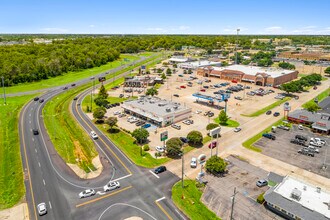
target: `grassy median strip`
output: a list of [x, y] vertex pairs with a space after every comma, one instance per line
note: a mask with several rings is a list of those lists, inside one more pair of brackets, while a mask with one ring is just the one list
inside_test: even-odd
[[108, 63], [99, 67], [95, 67], [90, 69], [86, 69], [78, 72], [69, 72], [60, 76], [43, 80], [38, 82], [35, 82], [20, 84], [16, 86], [8, 87], [7, 89], [7, 93], [13, 93], [29, 91], [36, 90], [53, 87], [63, 85], [69, 84], [88, 77], [99, 74], [108, 70], [113, 69], [120, 66], [120, 65], [125, 64], [124, 59], [129, 59], [129, 63], [140, 58], [138, 56], [122, 54], [120, 55], [121, 59], [111, 62]]
[[62, 94], [53, 98], [52, 100], [48, 102], [43, 110], [43, 114], [45, 125], [47, 129], [51, 139], [57, 151], [62, 158], [68, 163], [76, 164], [86, 172], [90, 172], [92, 170], [96, 170], [92, 163], [92, 159], [97, 155], [97, 151], [95, 150], [93, 142], [83, 128], [76, 121], [73, 116], [69, 109], [71, 105], [70, 104], [74, 97], [90, 86], [90, 84], [71, 90], [69, 90]]
[[208, 209], [201, 201], [202, 191], [196, 185], [196, 181], [190, 180], [184, 180], [184, 188], [182, 188], [181, 183], [181, 181], [175, 184], [172, 189], [172, 198], [176, 206], [181, 210], [191, 219], [215, 220], [217, 220], [221, 219], [217, 217], [215, 213]]
[[[0, 112], [0, 182], [0, 210], [12, 207], [22, 198], [25, 192], [24, 184], [23, 179], [23, 171], [20, 151], [19, 134], [18, 132], [19, 114], [24, 104], [31, 100], [35, 95], [28, 95], [30, 96], [10, 97], [7, 98], [7, 105], [0, 104], [1, 111]], [[4, 100], [0, 99], [1, 103]]]
[[239, 122], [229, 119], [225, 124], [221, 124], [218, 117], [214, 119], [214, 122], [221, 125], [221, 126], [230, 127], [238, 127], [240, 125]]
[[305, 106], [311, 103], [314, 103], [314, 99], [317, 98], [318, 100], [318, 102], [320, 102], [329, 96], [330, 92], [330, 88], [326, 89], [326, 90], [322, 92], [313, 99], [310, 100], [302, 105], [303, 108], [307, 107]]
[[247, 114], [241, 114], [242, 116], [251, 117], [255, 117], [263, 114], [270, 110], [271, 110], [276, 107], [281, 105], [281, 104], [286, 102], [290, 100], [292, 98], [288, 97], [283, 98], [285, 99], [279, 100], [277, 101], [268, 106], [266, 106], [266, 107], [259, 110], [251, 114], [245, 115]]
[[249, 139], [245, 141], [244, 141], [242, 145], [248, 149], [258, 152], [262, 152], [262, 149], [254, 146], [252, 145], [261, 138], [263, 133], [266, 133], [271, 131], [272, 126], [276, 126], [282, 124], [282, 121], [285, 119], [283, 118], [282, 118], [276, 122], [265, 129], [259, 133], [255, 135]]

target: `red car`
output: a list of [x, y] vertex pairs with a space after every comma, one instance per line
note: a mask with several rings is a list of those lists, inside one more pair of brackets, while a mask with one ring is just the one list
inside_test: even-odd
[[213, 142], [209, 144], [208, 147], [211, 148], [212, 146], [212, 149], [216, 147], [217, 146], [217, 142]]
[[234, 83], [237, 83], [237, 80], [234, 79], [230, 82]]
[[203, 92], [207, 91], [204, 89], [199, 90], [202, 92]]
[[179, 87], [185, 89], [187, 87], [183, 85]]

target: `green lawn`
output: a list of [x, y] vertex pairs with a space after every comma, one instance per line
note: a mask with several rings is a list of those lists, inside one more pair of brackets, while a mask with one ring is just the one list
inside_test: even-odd
[[230, 127], [238, 127], [240, 125], [239, 122], [229, 119], [225, 124], [220, 124], [219, 118], [218, 117], [214, 119], [214, 122], [221, 125], [221, 126]]
[[259, 110], [253, 113], [248, 115], [242, 114], [242, 116], [251, 117], [255, 117], [265, 113], [269, 110], [271, 110], [276, 107], [281, 105], [281, 104], [286, 102], [290, 100], [292, 98], [288, 97], [286, 97], [282, 100], [279, 100], [266, 107]]
[[[77, 164], [80, 168], [84, 169], [87, 173], [95, 169], [92, 163], [92, 159], [97, 156], [97, 152], [92, 141], [89, 136], [81, 127], [76, 121], [69, 109], [71, 102], [76, 95], [80, 93], [87, 88], [92, 85], [90, 83], [81, 87], [78, 87], [73, 90], [69, 90], [62, 94], [53, 98], [50, 102], [48, 102], [43, 110], [43, 114], [46, 127], [53, 143], [57, 151], [62, 158], [68, 163]], [[79, 159], [79, 162], [76, 160]]]
[[202, 143], [205, 144], [209, 142], [210, 140], [211, 142], [212, 137], [208, 135], [204, 137]]
[[1, 108], [0, 115], [0, 184], [0, 210], [8, 208], [13, 206], [18, 203], [25, 193], [23, 178], [23, 171], [20, 150], [19, 135], [18, 126], [19, 114], [22, 107], [26, 103], [34, 97], [34, 95], [28, 95], [30, 96], [10, 97], [7, 98], [7, 105], [2, 104], [3, 99], [0, 99], [1, 102], [0, 107]]
[[151, 56], [155, 54], [155, 52], [143, 52], [138, 54], [139, 56], [143, 56], [147, 57]]
[[[221, 219], [216, 216], [214, 212], [210, 211], [201, 201], [202, 191], [198, 188], [196, 186], [196, 181], [190, 180], [184, 180], [184, 188], [182, 188], [181, 181], [175, 184], [172, 188], [172, 199], [177, 207], [185, 213], [188, 217], [189, 218], [195, 220], [212, 220]], [[182, 194], [184, 197], [184, 199], [182, 199]]]
[[[318, 94], [315, 98], [317, 98], [319, 102], [320, 102], [325, 99], [325, 98], [329, 96], [330, 92], [330, 88], [327, 89], [319, 94], [319, 96]], [[314, 102], [314, 98], [312, 99], [302, 105], [302, 106], [304, 109], [307, 104], [308, 103]]]
[[282, 120], [283, 122], [284, 118], [282, 118], [276, 122], [265, 129], [259, 133], [255, 135], [249, 139], [245, 141], [244, 141], [242, 145], [248, 149], [258, 152], [260, 152], [263, 150], [261, 149], [252, 145], [261, 138], [263, 133], [270, 132], [272, 127], [272, 126], [276, 126], [282, 124]]
[[44, 80], [38, 82], [26, 83], [6, 88], [6, 92], [9, 93], [13, 93], [29, 91], [47, 88], [63, 85], [69, 84], [76, 81], [86, 78], [117, 67], [123, 64], [123, 62], [124, 58], [125, 58], [129, 59], [129, 63], [140, 58], [137, 56], [122, 54], [120, 59], [101, 66], [100, 67], [96, 67], [77, 72], [70, 72], [60, 76]]
[[107, 132], [108, 126], [104, 125], [97, 125], [100, 130], [111, 139], [112, 142], [123, 151], [125, 155], [133, 161], [136, 165], [144, 167], [151, 168], [158, 166], [167, 162], [171, 160], [170, 158], [166, 158], [156, 159], [153, 157], [147, 152], [143, 152], [144, 156], [141, 156], [140, 146], [135, 144], [135, 139], [128, 134], [120, 130], [116, 133], [111, 133]]

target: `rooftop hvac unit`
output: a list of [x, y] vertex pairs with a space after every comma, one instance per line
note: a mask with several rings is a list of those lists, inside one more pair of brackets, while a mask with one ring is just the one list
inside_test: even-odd
[[176, 110], [178, 109], [178, 106], [174, 106], [173, 109]]
[[317, 187], [316, 190], [318, 193], [321, 193], [321, 188], [319, 187]]
[[302, 198], [301, 197], [302, 192], [296, 188], [294, 188], [291, 193], [291, 198], [292, 198], [298, 201]]
[[166, 108], [166, 112], [171, 112], [171, 108]]

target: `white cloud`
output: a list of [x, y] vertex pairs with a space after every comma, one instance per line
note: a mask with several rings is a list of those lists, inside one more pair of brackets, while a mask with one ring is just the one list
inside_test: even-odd
[[268, 27], [264, 29], [266, 32], [276, 32], [281, 31], [284, 29], [282, 27], [278, 26], [271, 26], [273, 27]]
[[178, 30], [186, 30], [191, 29], [189, 28], [191, 27], [187, 26], [181, 25], [183, 26], [179, 26]]
[[70, 30], [62, 28], [53, 28], [47, 27], [49, 28], [42, 28], [41, 30], [48, 33], [56, 33], [54, 34], [59, 33], [66, 33]]
[[88, 26], [91, 28], [94, 28], [96, 26], [92, 24]]

